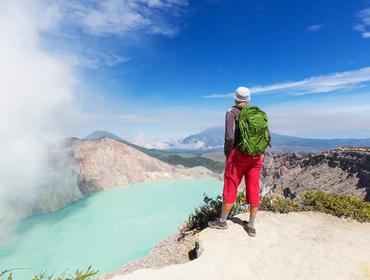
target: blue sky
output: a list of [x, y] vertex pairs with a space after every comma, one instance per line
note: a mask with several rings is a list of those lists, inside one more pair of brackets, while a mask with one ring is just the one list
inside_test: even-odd
[[154, 147], [158, 141], [181, 138], [209, 127], [223, 125], [225, 111], [234, 103], [230, 94], [239, 84], [252, 88], [252, 103], [259, 106], [270, 115], [272, 131], [279, 133], [316, 138], [370, 137], [370, 48], [370, 1], [262, 1], [217, 0], [213, 1], [162, 0], [112, 0], [100, 1], [91, 0], [87, 1], [58, 1], [48, 7], [48, 16], [58, 18], [58, 25], [44, 31], [42, 35], [43, 46], [49, 52], [65, 58], [73, 66], [78, 82], [76, 100], [81, 110], [76, 119], [77, 125], [69, 133], [81, 137], [95, 129], [108, 130], [141, 144], [152, 143]]

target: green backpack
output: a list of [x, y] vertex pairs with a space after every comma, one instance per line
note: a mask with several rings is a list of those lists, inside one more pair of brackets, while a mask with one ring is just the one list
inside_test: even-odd
[[240, 136], [237, 143], [239, 148], [240, 149], [247, 154], [252, 155], [262, 154], [266, 149], [269, 145], [271, 147], [269, 139], [268, 120], [267, 114], [255, 106], [246, 106], [242, 107], [236, 107], [241, 110], [240, 115], [237, 121], [240, 131]]

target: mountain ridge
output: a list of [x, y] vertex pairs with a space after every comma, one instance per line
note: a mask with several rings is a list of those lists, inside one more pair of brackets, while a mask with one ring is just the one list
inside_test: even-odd
[[[267, 151], [265, 154], [264, 164], [261, 174], [261, 196], [269, 193], [280, 196], [298, 197], [301, 192], [312, 189], [316, 189], [331, 193], [340, 194], [349, 194], [358, 196], [370, 202], [370, 148], [341, 147], [328, 150], [311, 153], [281, 152]], [[192, 155], [172, 154], [167, 151], [143, 149], [142, 152], [152, 154], [157, 158], [171, 164], [179, 164], [191, 166], [203, 166], [219, 174], [217, 178], [221, 179], [224, 167], [224, 158], [216, 160], [204, 157], [209, 154], [201, 155]], [[244, 187], [243, 180], [240, 188]]]
[[138, 150], [150, 156], [172, 165], [177, 165], [179, 164], [189, 168], [197, 166], [203, 166], [209, 169], [214, 172], [221, 173], [223, 170], [223, 162], [215, 161], [211, 159], [204, 157], [201, 155], [203, 151], [199, 150], [168, 150], [150, 149], [140, 146], [134, 144], [125, 140], [114, 134], [106, 131], [95, 131], [83, 139], [97, 140], [105, 138], [109, 138], [121, 142]]
[[[159, 159], [163, 160], [164, 157], [159, 155], [159, 151], [173, 153], [186, 153], [201, 154], [207, 152], [223, 152], [224, 134], [224, 128], [215, 126], [201, 131], [201, 132], [187, 136], [180, 141], [183, 144], [194, 144], [201, 143], [200, 148], [188, 149], [179, 149], [175, 147], [172, 147], [168, 149], [148, 149], [134, 144], [114, 134], [107, 131], [97, 130], [93, 132], [84, 138], [86, 140], [97, 140], [105, 137], [117, 140], [133, 147]], [[370, 138], [340, 138], [324, 139], [308, 138], [285, 135], [277, 133], [271, 133], [271, 141], [272, 147], [267, 150], [274, 152], [301, 152], [305, 153], [314, 152], [320, 152], [339, 147], [345, 146], [366, 147], [370, 147]]]
[[[217, 174], [200, 165], [188, 168], [181, 165], [167, 163], [149, 155], [123, 142], [107, 137], [102, 137], [97, 140], [86, 140], [75, 138], [67, 138], [62, 145], [49, 150], [49, 165], [46, 173], [34, 191], [37, 192], [37, 197], [31, 201], [24, 197], [16, 201], [9, 201], [13, 205], [17, 205], [12, 216], [15, 220], [37, 214], [55, 211], [69, 204], [101, 190], [126, 186], [133, 183], [152, 181], [162, 179], [185, 179], [218, 178]], [[0, 221], [6, 219], [0, 211]]]
[[[346, 138], [320, 139], [291, 136], [271, 132], [271, 142], [272, 146], [269, 150], [276, 152], [318, 152], [342, 146], [365, 146], [370, 147], [370, 138]], [[224, 139], [224, 127], [213, 127], [194, 134], [193, 134], [183, 139], [187, 144], [193, 144], [197, 142], [203, 142], [205, 147], [218, 151], [222, 151]]]

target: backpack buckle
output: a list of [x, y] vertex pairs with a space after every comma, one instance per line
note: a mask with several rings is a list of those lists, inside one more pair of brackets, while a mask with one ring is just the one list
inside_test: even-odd
[[261, 156], [261, 154], [254, 154], [253, 156], [252, 154], [252, 159], [259, 159]]

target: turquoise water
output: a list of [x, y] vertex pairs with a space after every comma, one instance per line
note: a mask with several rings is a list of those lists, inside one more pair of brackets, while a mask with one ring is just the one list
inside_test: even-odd
[[63, 272], [72, 272], [77, 268], [85, 268], [90, 265], [102, 272], [112, 271], [127, 262], [145, 255], [160, 241], [175, 233], [179, 225], [183, 223], [194, 208], [202, 204], [203, 192], [213, 197], [221, 192], [221, 183], [215, 180], [167, 180], [148, 183], [135, 184], [125, 188], [103, 191], [55, 212], [36, 216], [23, 220], [16, 224], [12, 238], [5, 247], [0, 248], [0, 269], [5, 268], [23, 267], [33, 269], [14, 272], [15, 279], [30, 279], [31, 275], [44, 271], [57, 275]]

